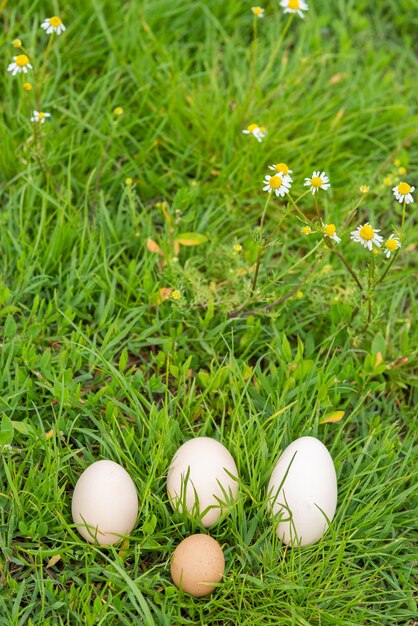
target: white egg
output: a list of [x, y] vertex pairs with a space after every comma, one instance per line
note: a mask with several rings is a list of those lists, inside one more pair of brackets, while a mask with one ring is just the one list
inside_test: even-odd
[[188, 441], [179, 448], [175, 454], [169, 468], [167, 480], [167, 491], [173, 508], [182, 511], [184, 506], [189, 513], [200, 516], [204, 526], [209, 527], [216, 523], [225, 509], [236, 499], [238, 491], [238, 471], [234, 460], [230, 453], [221, 443], [209, 437], [198, 437]]
[[302, 437], [290, 444], [281, 455], [274, 469], [269, 482], [267, 491], [270, 505], [275, 515], [282, 514], [276, 530], [277, 535], [284, 543], [296, 546], [305, 546], [313, 544], [321, 538], [328, 528], [328, 520], [332, 521], [335, 513], [337, 500], [337, 483], [336, 474], [332, 458], [327, 449], [319, 440], [313, 437]]
[[112, 545], [121, 539], [120, 535], [129, 535], [135, 525], [138, 512], [138, 498], [135, 484], [125, 469], [118, 464], [110, 460], [100, 460], [89, 466], [82, 474], [78, 480], [75, 487], [72, 500], [72, 516], [79, 532], [88, 542], [103, 545]]

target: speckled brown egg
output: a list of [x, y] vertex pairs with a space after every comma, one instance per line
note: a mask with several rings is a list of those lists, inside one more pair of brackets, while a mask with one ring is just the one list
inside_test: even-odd
[[184, 539], [177, 547], [173, 555], [171, 566], [171, 574], [174, 584], [180, 589], [196, 597], [200, 597], [210, 594], [215, 588], [213, 583], [220, 583], [225, 570], [225, 561], [222, 549], [218, 542], [209, 536], [204, 534], [195, 534]]

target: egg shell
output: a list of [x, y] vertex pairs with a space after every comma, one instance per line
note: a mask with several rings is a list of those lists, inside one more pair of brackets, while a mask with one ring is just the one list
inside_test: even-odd
[[[167, 478], [167, 490], [172, 506], [182, 511], [184, 502], [188, 512], [197, 515], [203, 515], [201, 520], [204, 527], [210, 527], [218, 521], [224, 509], [228, 507], [231, 501], [236, 499], [238, 491], [238, 471], [234, 460], [230, 453], [221, 443], [210, 437], [197, 437], [186, 442], [176, 452], [170, 465]], [[205, 511], [210, 506], [209, 510]]]
[[223, 576], [225, 569], [225, 561], [222, 549], [218, 542], [209, 536], [202, 534], [195, 534], [184, 539], [177, 547], [173, 555], [171, 566], [171, 574], [174, 584], [180, 589], [196, 597], [199, 597], [210, 594], [215, 588], [212, 583], [219, 583]]
[[281, 455], [272, 473], [267, 490], [270, 505], [274, 514], [282, 514], [282, 521], [279, 521], [276, 531], [277, 535], [286, 544], [296, 546], [306, 546], [317, 542], [327, 530], [328, 524], [326, 516], [331, 522], [335, 513], [337, 501], [337, 478], [332, 458], [326, 447], [317, 439], [313, 437], [302, 437], [290, 444]]
[[138, 512], [138, 498], [136, 488], [130, 476], [122, 466], [110, 460], [101, 460], [92, 464], [82, 473], [75, 486], [72, 501], [72, 517], [81, 536], [89, 542], [104, 545], [111, 545], [121, 540], [120, 535], [129, 535], [136, 523]]

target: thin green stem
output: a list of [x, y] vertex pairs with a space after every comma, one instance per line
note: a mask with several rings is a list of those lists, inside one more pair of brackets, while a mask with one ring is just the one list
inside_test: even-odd
[[348, 226], [356, 213], [358, 208], [360, 205], [362, 201], [362, 199], [361, 197], [357, 203], [356, 203], [346, 219], [345, 220], [342, 227], [343, 231]]
[[368, 282], [368, 311], [366, 323], [364, 327], [362, 328], [361, 332], [365, 332], [368, 328], [372, 318], [372, 301], [374, 289], [374, 281], [375, 265], [374, 254], [372, 253], [370, 257], [369, 271]]
[[280, 50], [282, 46], [285, 37], [292, 23], [294, 18], [294, 14], [293, 13], [287, 21], [285, 26], [281, 33], [280, 37], [277, 44], [275, 48], [271, 54], [269, 60], [260, 77], [260, 83], [261, 85], [265, 77], [269, 75], [273, 65]]
[[403, 240], [404, 226], [406, 215], [406, 201], [404, 198], [402, 213], [401, 232], [401, 237]]
[[[296, 202], [292, 197], [290, 193], [289, 192], [288, 197], [289, 199], [292, 203], [296, 211], [303, 221], [311, 225], [311, 221], [303, 212], [298, 206]], [[299, 199], [302, 197], [300, 195]]]
[[258, 253], [255, 272], [250, 293], [250, 298], [253, 295], [256, 287], [259, 271], [263, 249], [264, 249], [263, 240], [263, 231], [266, 213], [270, 201], [271, 199], [272, 193], [271, 191], [268, 195], [264, 208], [260, 222], [260, 227], [259, 234], [260, 240]]
[[400, 248], [397, 248], [392, 257], [386, 268], [380, 277], [376, 282], [375, 285], [379, 284], [383, 281], [394, 262], [399, 252]]
[[314, 193], [314, 201], [315, 211], [317, 215], [320, 225], [321, 223], [321, 218], [318, 207], [318, 193], [319, 193], [318, 191], [315, 195]]
[[324, 240], [329, 249], [332, 250], [341, 261], [349, 272], [354, 280], [361, 291], [363, 291], [363, 287], [361, 283], [356, 274], [348, 262], [335, 246], [331, 242], [328, 237], [325, 237]]

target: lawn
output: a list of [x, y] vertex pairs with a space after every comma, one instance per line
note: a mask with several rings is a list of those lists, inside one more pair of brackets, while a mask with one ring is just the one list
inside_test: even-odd
[[[417, 0], [312, 0], [304, 17], [285, 15], [277, 0], [264, 4], [265, 18], [253, 16], [250, 2], [173, 0], [5, 1], [0, 1], [2, 70], [0, 181], [0, 626], [112, 625], [327, 626], [416, 624], [417, 536], [417, 397], [416, 203], [397, 202], [391, 189], [402, 181], [418, 188]], [[267, 503], [266, 486], [279, 455], [292, 441], [307, 434], [319, 438], [332, 454], [338, 478], [338, 509], [327, 533], [313, 546], [287, 549], [277, 537]], [[165, 487], [170, 459], [181, 444], [196, 436], [212, 436], [226, 446], [237, 463], [240, 481], [237, 505], [208, 531], [197, 521], [172, 510]], [[102, 458], [118, 462], [129, 472], [138, 490], [139, 512], [136, 527], [125, 541], [106, 548], [83, 541], [71, 519], [71, 495], [78, 478], [88, 465]], [[199, 600], [177, 590], [170, 578], [170, 561], [177, 543], [194, 532], [207, 532], [222, 545], [227, 566], [222, 583], [210, 596]], [[291, 192], [279, 198], [262, 190], [269, 164], [287, 163], [293, 180]], [[350, 238], [350, 233], [368, 221], [385, 238], [375, 254]], [[303, 182], [317, 170], [328, 175], [332, 187], [312, 195]], [[33, 68], [14, 77], [7, 69], [14, 56], [26, 52]], [[50, 37], [40, 26], [51, 15], [60, 15], [67, 31]], [[251, 123], [267, 129], [264, 138], [242, 133]], [[401, 245], [386, 258], [385, 243], [393, 233]], [[44, 123], [29, 121], [35, 110], [52, 114]], [[324, 231], [325, 224], [335, 224], [341, 244]], [[23, 50], [11, 44], [19, 37]]]

